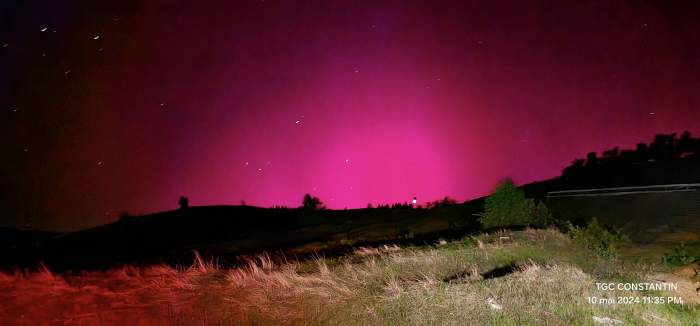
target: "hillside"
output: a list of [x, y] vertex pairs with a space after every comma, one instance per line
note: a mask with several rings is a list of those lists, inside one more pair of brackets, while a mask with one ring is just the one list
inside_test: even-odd
[[[12, 303], [0, 309], [0, 319], [15, 324], [37, 324], [48, 320], [66, 324], [121, 324], [135, 320], [143, 324], [289, 324], [293, 325], [354, 324], [470, 325], [475, 324], [668, 324], [697, 325], [700, 300], [696, 282], [700, 273], [700, 192], [697, 185], [648, 187], [636, 188], [638, 173], [651, 173], [644, 179], [667, 183], [692, 183], [700, 173], [696, 152], [643, 163], [609, 155], [607, 160], [578, 161], [560, 177], [522, 186], [509, 185], [526, 202], [525, 193], [546, 204], [557, 219], [549, 229], [514, 228], [504, 224], [485, 231], [479, 222], [486, 203], [499, 196], [459, 203], [446, 199], [421, 208], [405, 204], [360, 209], [328, 210], [319, 207], [265, 208], [246, 206], [215, 206], [191, 207], [141, 216], [124, 216], [118, 221], [95, 228], [63, 234], [29, 231], [4, 230], [2, 266], [7, 272], [0, 272], [0, 300]], [[597, 288], [596, 283], [677, 284], [674, 290], [608, 290]], [[605, 225], [620, 228], [623, 234], [589, 222], [594, 217]], [[595, 175], [621, 174], [608, 180]]]
[[[11, 324], [41, 324], [47, 321], [61, 324], [224, 325], [480, 325], [542, 325], [645, 324], [696, 325], [700, 317], [694, 282], [659, 264], [659, 257], [649, 254], [639, 257], [632, 247], [622, 247], [618, 259], [603, 258], [556, 230], [528, 230], [482, 234], [447, 242], [441, 241], [420, 246], [386, 246], [357, 248], [346, 255], [276, 262], [266, 255], [254, 256], [235, 269], [197, 258], [190, 267], [175, 267], [160, 264], [141, 267], [127, 266], [102, 272], [56, 274], [46, 268], [37, 273], [8, 275], [0, 273], [0, 300], [7, 303], [0, 311], [0, 319]], [[596, 287], [596, 282], [646, 282], [656, 284], [671, 282], [679, 287], [674, 290], [604, 290]], [[665, 304], [654, 304], [660, 297]]]
[[[265, 208], [246, 206], [218, 206], [192, 207], [142, 216], [126, 216], [116, 222], [87, 230], [56, 235], [46, 233], [16, 232], [5, 238], [3, 245], [6, 254], [0, 262], [2, 267], [10, 269], [15, 266], [34, 267], [40, 262], [56, 270], [83, 268], [97, 269], [130, 263], [144, 264], [157, 262], [178, 263], [191, 261], [193, 249], [208, 257], [218, 257], [235, 262], [240, 254], [253, 254], [265, 250], [300, 255], [322, 252], [344, 252], [358, 245], [395, 241], [419, 243], [439, 237], [456, 237], [479, 229], [478, 215], [482, 212], [483, 198], [459, 204], [448, 201], [435, 203], [429, 208], [400, 204], [363, 209], [329, 210], [294, 208]], [[639, 185], [700, 182], [700, 140], [685, 133], [679, 138], [674, 135], [657, 135], [652, 143], [638, 145], [635, 151], [609, 150], [599, 157], [593, 152], [584, 160], [575, 160], [559, 177], [522, 186], [528, 196], [545, 201], [557, 218], [580, 224], [595, 216], [608, 224], [624, 228], [638, 240], [649, 241], [636, 235], [654, 235], [648, 230], [696, 232], [700, 199], [696, 191], [679, 194], [633, 194], [622, 197], [548, 198], [548, 192], [569, 189], [602, 188]]]
[[411, 239], [416, 240], [441, 236], [448, 236], [452, 233], [476, 229], [478, 224], [474, 215], [481, 210], [481, 201], [477, 200], [466, 204], [441, 206], [428, 209], [414, 209], [406, 205], [382, 208], [342, 210], [318, 210], [275, 208], [270, 209], [246, 206], [217, 206], [195, 207], [135, 217], [124, 217], [117, 222], [86, 230], [58, 235], [36, 247], [8, 249], [5, 266], [10, 268], [12, 264], [31, 266], [41, 261], [52, 269], [59, 270], [79, 268], [103, 268], [126, 263], [180, 262], [191, 261], [192, 250], [197, 250], [204, 255], [225, 258], [265, 250], [272, 251], [281, 250], [294, 254], [304, 254], [328, 250], [342, 250], [356, 244]]
[[574, 159], [570, 165], [563, 170], [561, 176], [547, 180], [531, 183], [523, 187], [531, 197], [545, 197], [547, 192], [561, 190], [618, 187], [694, 183], [700, 183], [700, 138], [691, 136], [690, 132], [684, 132], [680, 138], [674, 133], [656, 135], [650, 144], [639, 143], [634, 150], [621, 150], [617, 147], [604, 151], [600, 156], [595, 152], [588, 153], [585, 158]]

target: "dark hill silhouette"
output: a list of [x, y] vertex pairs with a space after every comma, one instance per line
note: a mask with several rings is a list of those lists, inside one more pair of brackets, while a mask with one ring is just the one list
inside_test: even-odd
[[576, 159], [567, 167], [563, 171], [561, 176], [544, 181], [531, 183], [523, 187], [528, 195], [532, 197], [544, 197], [550, 191], [562, 190], [657, 185], [687, 183], [700, 183], [700, 138], [693, 138], [689, 132], [684, 132], [679, 139], [675, 133], [656, 135], [650, 144], [638, 143], [635, 150], [620, 150], [616, 147], [612, 149], [604, 151], [600, 157], [594, 152], [588, 153], [585, 159]]
[[[301, 254], [345, 248], [349, 246], [386, 241], [421, 241], [440, 236], [462, 235], [466, 232], [478, 229], [477, 215], [483, 211], [483, 197], [459, 204], [448, 198], [432, 203], [426, 208], [415, 208], [410, 204], [381, 205], [375, 208], [336, 210], [325, 209], [318, 198], [307, 195], [301, 208], [236, 206], [190, 207], [186, 197], [180, 198], [179, 209], [136, 217], [125, 215], [117, 222], [86, 230], [60, 234], [41, 233], [9, 230], [2, 232], [0, 267], [10, 270], [16, 266], [34, 268], [41, 261], [53, 270], [105, 268], [121, 264], [160, 262], [177, 263], [190, 263], [193, 249], [205, 255], [227, 258], [265, 250], [272, 251], [281, 250], [288, 254]], [[691, 137], [688, 132], [679, 137], [674, 134], [656, 136], [651, 144], [638, 144], [635, 150], [620, 150], [616, 148], [604, 152], [600, 157], [595, 153], [589, 153], [585, 159], [574, 160], [559, 177], [522, 186], [529, 197], [545, 198], [548, 192], [557, 190], [700, 182], [700, 139]], [[570, 218], [568, 214], [582, 211], [574, 204], [560, 203], [553, 208], [555, 216]], [[625, 210], [615, 206], [614, 212]], [[626, 205], [637, 205], [633, 200]]]
[[85, 269], [100, 269], [122, 264], [159, 262], [176, 263], [190, 263], [193, 249], [207, 256], [213, 255], [223, 258], [266, 250], [271, 251], [284, 250], [288, 253], [302, 254], [331, 249], [337, 249], [360, 243], [370, 243], [412, 238], [417, 242], [426, 237], [448, 236], [452, 233], [478, 228], [473, 214], [481, 210], [479, 200], [465, 205], [445, 205], [431, 209], [414, 209], [409, 206], [401, 205], [391, 208], [332, 210], [312, 210], [305, 208], [264, 208], [248, 206], [212, 206], [192, 207], [136, 217], [124, 217], [117, 222], [81, 231], [56, 235], [38, 247], [8, 248], [3, 263], [4, 268], [36, 266], [39, 260], [52, 270]]
[[[700, 193], [696, 184], [700, 184], [700, 138], [693, 138], [689, 132], [684, 132], [679, 138], [675, 133], [656, 135], [650, 144], [639, 143], [634, 150], [620, 150], [616, 148], [604, 151], [600, 157], [595, 153], [589, 153], [585, 159], [576, 159], [565, 169], [560, 177], [533, 183], [523, 186], [528, 196], [544, 198], [550, 193], [555, 194], [544, 200], [556, 215], [577, 224], [583, 224], [592, 217], [597, 217], [599, 221], [621, 228], [636, 241], [643, 242], [657, 241], [671, 233], [681, 237], [700, 235]], [[567, 192], [562, 196], [562, 190], [579, 190], [575, 192]]]

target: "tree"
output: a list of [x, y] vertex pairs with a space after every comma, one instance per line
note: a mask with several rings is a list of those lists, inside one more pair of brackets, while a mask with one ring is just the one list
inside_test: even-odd
[[178, 201], [180, 209], [187, 209], [189, 206], [189, 201], [187, 197], [183, 196], [181, 196]]
[[526, 199], [523, 191], [516, 186], [512, 179], [507, 178], [499, 184], [489, 197], [485, 198], [484, 212], [480, 220], [484, 228], [507, 226], [525, 226], [529, 225], [538, 226], [543, 226], [551, 222], [552, 218], [550, 211], [542, 202], [536, 204], [533, 199]]
[[305, 195], [303, 199], [302, 206], [304, 209], [314, 210], [318, 210], [323, 209], [325, 208], [319, 198], [313, 196], [307, 193]]
[[596, 152], [589, 152], [587, 155], [586, 162], [586, 166], [588, 167], [592, 166], [596, 166], [599, 164], [599, 160]]
[[584, 167], [586, 160], [584, 159], [574, 159], [571, 164], [563, 170], [563, 175], [574, 175], [580, 173], [584, 168]]
[[613, 147], [615, 148], [604, 151], [602, 155], [605, 160], [608, 161], [614, 161], [619, 155], [619, 148], [617, 147]]
[[427, 203], [427, 208], [430, 209], [453, 205], [457, 204], [456, 200], [447, 196], [446, 196], [442, 199]]
[[671, 134], [656, 134], [654, 140], [649, 147], [653, 159], [658, 161], [663, 160], [669, 160], [673, 159], [674, 149], [675, 144], [677, 141], [677, 136], [675, 132]]
[[125, 211], [119, 214], [119, 221], [122, 222], [127, 222], [133, 220], [134, 218], [131, 214]]
[[686, 132], [683, 132], [679, 140], [676, 148], [676, 152], [674, 156], [680, 158], [693, 153], [692, 143], [693, 139], [690, 132], [688, 131], [684, 131]]
[[649, 149], [647, 144], [645, 143], [638, 143], [636, 146], [635, 154], [636, 156], [636, 160], [638, 163], [642, 162], [646, 162], [649, 158]]

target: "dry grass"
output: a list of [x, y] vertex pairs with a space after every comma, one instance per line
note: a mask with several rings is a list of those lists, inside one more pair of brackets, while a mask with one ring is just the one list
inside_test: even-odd
[[34, 273], [0, 274], [0, 320], [7, 324], [28, 325], [68, 324], [73, 325], [207, 325], [270, 324], [401, 325], [550, 324], [554, 325], [593, 324], [594, 320], [621, 321], [632, 324], [697, 324], [700, 315], [694, 307], [667, 305], [589, 305], [587, 296], [610, 297], [641, 294], [596, 291], [595, 283], [613, 274], [616, 281], [644, 279], [653, 268], [632, 268], [620, 262], [596, 261], [569, 242], [565, 236], [553, 230], [527, 230], [522, 232], [489, 234], [436, 246], [400, 248], [395, 246], [359, 249], [352, 255], [331, 260], [320, 258], [307, 261], [276, 264], [266, 255], [249, 259], [245, 265], [234, 269], [226, 269], [198, 257], [192, 266], [185, 268], [158, 266], [143, 268], [128, 267], [104, 272], [93, 272], [76, 275], [54, 275], [46, 268]]

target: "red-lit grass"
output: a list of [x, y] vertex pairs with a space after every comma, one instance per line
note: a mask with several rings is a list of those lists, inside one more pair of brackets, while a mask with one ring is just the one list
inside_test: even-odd
[[37, 272], [23, 272], [17, 271], [13, 274], [0, 273], [0, 320], [11, 325], [40, 325], [59, 324], [82, 325], [111, 325], [214, 324], [218, 323], [233, 324], [259, 321], [278, 322], [288, 322], [301, 319], [304, 313], [297, 308], [302, 304], [311, 303], [312, 298], [333, 302], [343, 293], [350, 292], [328, 277], [324, 263], [319, 263], [320, 275], [300, 275], [297, 271], [299, 263], [291, 262], [277, 266], [264, 254], [249, 260], [243, 267], [231, 269], [221, 269], [215, 262], [205, 261], [196, 253], [193, 265], [185, 268], [177, 268], [161, 265], [140, 268], [129, 266], [102, 272], [88, 272], [59, 274], [55, 275], [42, 265]]
[[[565, 236], [553, 230], [527, 230], [522, 232], [485, 235], [450, 243], [442, 242], [435, 246], [361, 248], [351, 255], [334, 259], [319, 258], [303, 261], [288, 261], [276, 264], [265, 254], [250, 258], [239, 268], [222, 268], [214, 261], [206, 261], [197, 255], [193, 264], [187, 267], [154, 266], [137, 268], [129, 266], [108, 271], [55, 274], [44, 267], [30, 273], [0, 274], [0, 325], [210, 325], [329, 324], [342, 325], [375, 324], [447, 325], [498, 324], [590, 324], [594, 317], [607, 317], [635, 324], [650, 320], [666, 320], [670, 323], [685, 324], [700, 317], [693, 304], [675, 307], [659, 305], [602, 306], [587, 304], [586, 297], [637, 293], [609, 293], [596, 290], [595, 281], [609, 281], [607, 274], [614, 271], [619, 279], [649, 280], [651, 270], [625, 267], [618, 262], [592, 259]], [[677, 280], [691, 287], [689, 280]], [[686, 294], [689, 303], [695, 293]], [[506, 270], [501, 274], [492, 272], [497, 269]]]

